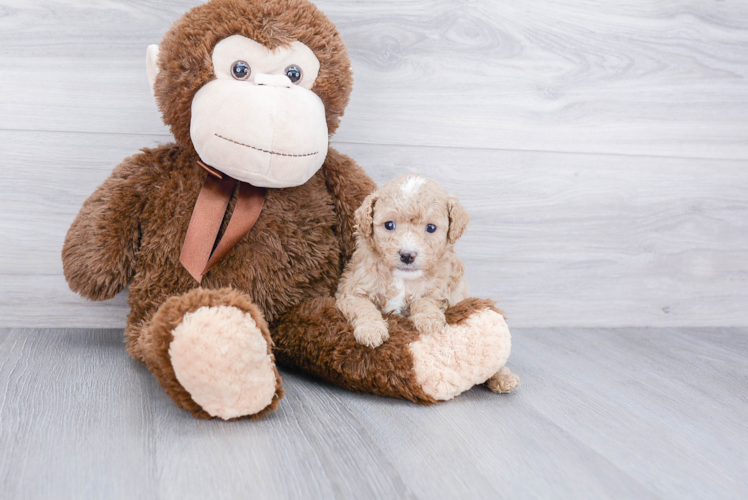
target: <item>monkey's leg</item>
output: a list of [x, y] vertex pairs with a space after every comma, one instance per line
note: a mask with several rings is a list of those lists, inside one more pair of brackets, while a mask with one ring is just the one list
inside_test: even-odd
[[135, 342], [127, 346], [130, 353], [145, 363], [171, 398], [182, 408], [188, 410], [197, 418], [219, 417], [226, 420], [243, 417], [260, 417], [277, 408], [283, 395], [283, 389], [272, 352], [273, 345], [262, 313], [246, 294], [232, 289], [209, 290], [198, 288], [184, 294], [169, 298], [146, 324]]
[[483, 384], [504, 366], [511, 350], [510, 334], [503, 317], [490, 300], [467, 299], [446, 311], [447, 327], [436, 334], [420, 334], [408, 319], [395, 316], [388, 317], [390, 338], [374, 350], [356, 342], [351, 327], [337, 309], [333, 298], [320, 298], [302, 304], [281, 318], [271, 329], [279, 363], [297, 367], [325, 380], [349, 390], [405, 399], [424, 404], [450, 399], [478, 384]]

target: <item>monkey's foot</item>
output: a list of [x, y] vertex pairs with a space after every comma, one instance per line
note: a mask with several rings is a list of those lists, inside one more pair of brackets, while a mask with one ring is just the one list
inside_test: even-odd
[[[467, 299], [447, 313], [448, 326], [438, 333], [421, 335], [418, 340], [410, 344], [417, 379], [425, 393], [438, 401], [449, 400], [476, 385], [483, 384], [503, 368], [511, 352], [511, 335], [503, 316], [493, 308], [484, 306], [480, 308], [480, 299]], [[462, 318], [455, 322], [455, 316]]]
[[255, 414], [269, 406], [273, 399], [276, 389], [276, 375], [268, 344], [258, 326], [251, 316], [234, 307], [220, 306], [216, 307], [203, 307], [192, 313], [186, 314], [183, 320], [172, 332], [174, 338], [169, 348], [169, 352], [177, 379], [195, 401], [211, 416], [228, 419]]
[[140, 356], [175, 402], [198, 418], [218, 417], [226, 420], [243, 417], [257, 417], [276, 409], [284, 392], [272, 352], [272, 341], [261, 313], [245, 294], [231, 289], [211, 290], [195, 289], [181, 296], [173, 297], [165, 302], [144, 329], [138, 340]]

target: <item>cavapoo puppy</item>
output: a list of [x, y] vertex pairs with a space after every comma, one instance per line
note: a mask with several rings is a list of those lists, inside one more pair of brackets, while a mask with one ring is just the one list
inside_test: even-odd
[[336, 294], [337, 306], [354, 328], [354, 336], [359, 343], [373, 348], [380, 345], [389, 338], [387, 323], [381, 313], [393, 313], [409, 317], [417, 329], [423, 333], [437, 333], [446, 326], [445, 313], [447, 308], [468, 297], [468, 287], [463, 277], [465, 267], [452, 248], [468, 226], [469, 216], [456, 197], [449, 195], [439, 183], [418, 175], [406, 175], [395, 179], [367, 197], [355, 214], [357, 247], [342, 277]]

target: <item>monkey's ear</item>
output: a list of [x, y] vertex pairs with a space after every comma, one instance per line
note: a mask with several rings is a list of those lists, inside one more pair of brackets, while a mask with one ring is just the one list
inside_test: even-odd
[[455, 196], [450, 195], [448, 199], [449, 227], [447, 236], [449, 243], [454, 243], [461, 237], [468, 225], [469, 221], [469, 215], [463, 206]]
[[374, 192], [367, 196], [360, 207], [355, 211], [354, 218], [357, 230], [360, 236], [366, 239], [372, 238], [373, 230], [373, 216], [374, 206], [378, 197], [378, 193]]
[[146, 68], [150, 86], [152, 94], [154, 90], [154, 85], [156, 77], [159, 71], [158, 63], [159, 49], [159, 45], [153, 44], [148, 46], [146, 57]]

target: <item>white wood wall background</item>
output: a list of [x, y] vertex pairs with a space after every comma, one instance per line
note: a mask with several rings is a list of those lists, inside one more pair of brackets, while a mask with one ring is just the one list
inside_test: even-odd
[[[647, 0], [611, 3], [538, 0], [520, 2], [427, 0], [321, 1], [316, 2], [337, 25], [349, 47], [355, 76], [354, 94], [333, 146], [355, 158], [380, 183], [410, 170], [431, 176], [461, 197], [474, 218], [460, 246], [474, 294], [496, 298], [515, 326], [748, 326], [748, 4], [741, 0]], [[105, 303], [88, 303], [67, 290], [59, 257], [64, 234], [83, 201], [120, 160], [142, 147], [170, 141], [149, 91], [144, 66], [146, 45], [157, 42], [178, 15], [199, 2], [186, 0], [0, 0], [0, 326], [53, 327], [122, 327], [127, 310], [125, 294]]]

